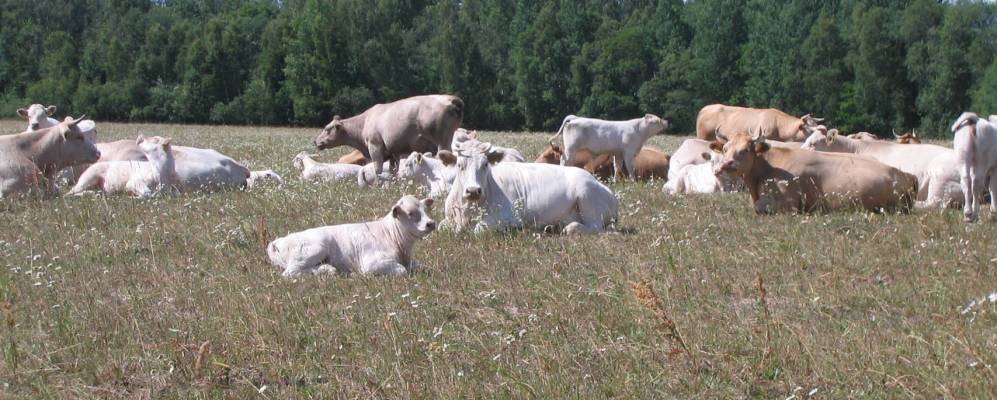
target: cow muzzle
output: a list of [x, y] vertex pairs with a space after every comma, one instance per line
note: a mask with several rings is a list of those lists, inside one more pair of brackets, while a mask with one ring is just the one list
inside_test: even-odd
[[465, 189], [463, 197], [467, 200], [476, 201], [480, 200], [482, 195], [482, 191], [480, 187], [469, 187]]
[[30, 124], [29, 125], [29, 130], [34, 131], [39, 129], [39, 124], [37, 123], [32, 123]]
[[429, 220], [425, 225], [424, 232], [428, 233], [433, 231], [437, 228], [437, 224], [435, 221]]

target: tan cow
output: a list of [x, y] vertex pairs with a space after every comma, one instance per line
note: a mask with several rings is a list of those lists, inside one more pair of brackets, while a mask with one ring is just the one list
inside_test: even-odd
[[369, 160], [358, 150], [354, 150], [347, 154], [340, 157], [337, 162], [339, 164], [351, 164], [363, 166], [369, 163]]
[[785, 148], [773, 148], [766, 142], [764, 134], [751, 135], [743, 132], [727, 136], [730, 140], [725, 143], [717, 141], [711, 144], [711, 149], [724, 153], [716, 173], [724, 173], [742, 177], [750, 194], [756, 212], [762, 214], [786, 212], [803, 212], [826, 211], [859, 206], [869, 211], [894, 211], [909, 212], [913, 207], [917, 189], [917, 182], [914, 176], [868, 158], [847, 154], [837, 154]]
[[917, 132], [913, 130], [910, 133], [906, 133], [902, 135], [897, 135], [895, 131], [892, 132], [895, 137], [897, 143], [904, 144], [920, 144], [922, 143], [915, 133]]
[[[645, 145], [635, 158], [637, 180], [644, 181], [655, 179], [667, 179], [669, 170], [669, 155], [665, 153], [659, 148], [649, 145]], [[582, 150], [576, 153], [573, 166], [584, 169], [601, 179], [608, 180], [613, 178], [616, 170], [624, 170], [621, 168], [614, 168], [614, 158], [608, 154], [602, 154], [593, 159], [590, 152]], [[556, 144], [550, 144], [536, 159], [536, 163], [559, 164], [564, 151]]]
[[82, 163], [94, 163], [102, 156], [96, 146], [77, 126], [84, 117], [77, 119], [68, 118], [53, 127], [10, 135], [0, 136], [0, 197], [6, 197], [18, 193], [36, 193], [47, 197], [56, 193], [53, 183], [54, 174], [67, 167]]
[[463, 116], [463, 101], [456, 96], [444, 95], [429, 95], [412, 97], [385, 104], [375, 105], [359, 115], [345, 119], [336, 116], [313, 141], [319, 150], [345, 145], [351, 146], [359, 151], [374, 164], [375, 176], [381, 174], [383, 161], [390, 160], [393, 169], [397, 168], [398, 161], [413, 151], [419, 150], [418, 146], [419, 140], [427, 140], [437, 146], [436, 150], [449, 150], [455, 130], [460, 127]]
[[714, 104], [703, 107], [698, 114], [696, 127], [698, 138], [706, 140], [715, 140], [718, 135], [722, 138], [730, 134], [752, 130], [760, 130], [766, 133], [767, 139], [771, 139], [789, 142], [803, 142], [814, 128], [825, 120], [808, 115], [797, 118], [777, 109], [758, 109]]

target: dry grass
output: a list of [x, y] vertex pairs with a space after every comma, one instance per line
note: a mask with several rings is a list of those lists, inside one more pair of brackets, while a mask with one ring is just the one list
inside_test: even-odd
[[[997, 302], [967, 305], [997, 290], [997, 229], [993, 223], [963, 224], [959, 211], [918, 211], [911, 215], [838, 214], [759, 217], [752, 213], [744, 194], [665, 198], [658, 184], [612, 184], [621, 199], [621, 226], [637, 233], [573, 238], [529, 233], [467, 235], [436, 232], [416, 248], [423, 270], [403, 279], [348, 277], [284, 280], [269, 266], [260, 247], [265, 239], [319, 225], [379, 218], [408, 187], [361, 191], [350, 184], [318, 186], [293, 180], [291, 156], [309, 148], [315, 129], [100, 124], [102, 140], [155, 134], [175, 137], [177, 143], [216, 148], [258, 169], [273, 168], [290, 180], [283, 188], [182, 196], [144, 201], [123, 198], [62, 198], [43, 202], [6, 200], [0, 204], [0, 340], [0, 398], [310, 398], [314, 397], [527, 398], [808, 398], [997, 398]], [[485, 132], [484, 138], [536, 155], [546, 135]], [[686, 349], [676, 356], [657, 314], [641, 302], [659, 307], [679, 330]], [[653, 303], [634, 296], [631, 281], [654, 291]], [[674, 150], [682, 138], [657, 137], [654, 143]], [[0, 132], [16, 132], [21, 122], [4, 121]], [[330, 161], [346, 150], [338, 149], [321, 156]]]

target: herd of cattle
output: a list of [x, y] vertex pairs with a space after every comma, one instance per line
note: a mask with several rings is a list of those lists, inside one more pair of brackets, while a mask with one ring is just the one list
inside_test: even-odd
[[[346, 145], [356, 149], [335, 163], [322, 163], [303, 152], [292, 159], [305, 181], [354, 182], [361, 186], [377, 186], [400, 180], [413, 182], [428, 189], [428, 199], [403, 196], [383, 219], [372, 222], [316, 228], [275, 239], [266, 249], [272, 263], [290, 277], [304, 273], [345, 272], [401, 274], [414, 269], [413, 243], [438, 227], [429, 214], [435, 199], [444, 199], [445, 215], [440, 227], [472, 231], [520, 229], [559, 230], [565, 234], [602, 232], [617, 220], [619, 200], [599, 179], [662, 180], [666, 194], [748, 191], [756, 213], [810, 212], [852, 208], [873, 211], [910, 212], [913, 207], [933, 208], [962, 207], [966, 221], [975, 221], [988, 188], [993, 218], [997, 213], [997, 115], [984, 120], [973, 113], [964, 113], [953, 123], [954, 148], [922, 143], [912, 131], [888, 142], [866, 132], [845, 136], [810, 115], [797, 118], [775, 109], [753, 109], [716, 104], [703, 107], [697, 118], [697, 139], [687, 139], [671, 156], [645, 142], [668, 129], [670, 123], [654, 115], [618, 122], [568, 115], [536, 162], [528, 163], [518, 150], [479, 141], [474, 132], [461, 128], [465, 103], [455, 96], [429, 94], [377, 105], [352, 118], [335, 117], [313, 141], [318, 150]], [[19, 195], [58, 196], [61, 182], [73, 196], [98, 191], [144, 197], [186, 191], [252, 187], [267, 181], [282, 182], [274, 171], [253, 171], [215, 150], [172, 145], [170, 138], [152, 137], [95, 144], [95, 123], [82, 118], [51, 119], [56, 107], [36, 104], [17, 112], [29, 122], [25, 132], [0, 137], [0, 197]]]

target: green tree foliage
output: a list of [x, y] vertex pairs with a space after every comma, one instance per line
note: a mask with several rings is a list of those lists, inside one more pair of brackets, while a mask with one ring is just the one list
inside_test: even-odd
[[466, 100], [465, 125], [473, 128], [555, 130], [567, 113], [620, 120], [653, 113], [669, 118], [677, 134], [692, 131], [699, 108], [712, 103], [781, 108], [793, 114], [817, 114], [844, 131], [867, 130], [878, 133], [914, 128], [927, 135], [944, 136], [953, 118], [966, 109], [985, 115], [997, 113], [997, 4], [979, 1], [893, 0], [613, 0], [175, 0], [37, 1], [0, 0], [0, 113], [12, 118], [14, 109], [32, 102], [58, 105], [61, 111], [104, 119], [240, 124], [324, 124], [334, 115], [353, 115], [377, 103], [424, 93], [453, 93]]

